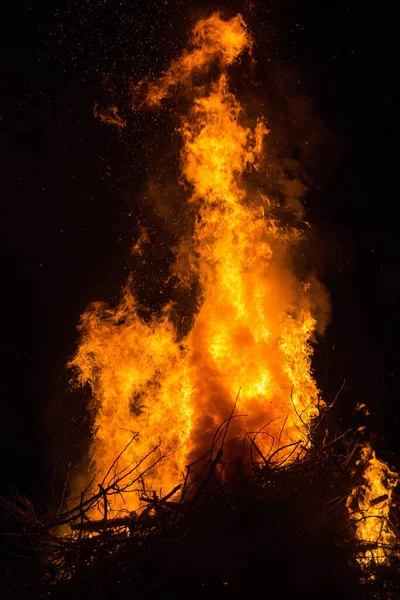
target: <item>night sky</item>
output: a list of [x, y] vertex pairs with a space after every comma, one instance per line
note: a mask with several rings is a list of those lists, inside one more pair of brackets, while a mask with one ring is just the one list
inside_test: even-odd
[[[282, 151], [299, 163], [310, 190], [305, 198], [306, 216], [311, 225], [309, 259], [332, 295], [332, 322], [315, 350], [314, 373], [327, 401], [333, 399], [345, 378], [346, 383], [340, 399], [344, 423], [349, 422], [356, 402], [366, 402], [374, 414], [369, 421], [382, 456], [400, 468], [399, 399], [400, 274], [396, 207], [398, 194], [398, 73], [393, 16], [376, 7], [372, 13], [355, 1], [328, 3], [306, 0], [203, 3], [199, 2], [148, 0], [144, 2], [84, 0], [67, 3], [14, 3], [2, 9], [0, 128], [2, 203], [2, 333], [1, 337], [3, 474], [0, 481], [3, 493], [11, 484], [41, 503], [49, 502], [52, 476], [58, 486], [69, 460], [77, 462], [85, 448], [89, 425], [86, 413], [87, 394], [69, 388], [70, 375], [65, 366], [76, 348], [78, 317], [92, 299], [115, 302], [133, 264], [129, 250], [138, 233], [138, 221], [150, 227], [153, 250], [148, 273], [140, 273], [138, 292], [144, 303], [157, 308], [172, 255], [169, 247], [185, 224], [177, 209], [181, 192], [172, 185], [177, 173], [176, 157], [169, 140], [177, 138], [168, 114], [134, 114], [129, 111], [128, 84], [152, 72], [155, 76], [183, 49], [192, 23], [219, 7], [228, 17], [240, 10], [254, 35], [257, 89], [252, 101], [259, 104]], [[94, 103], [117, 103], [128, 124], [123, 134], [93, 118]], [[236, 74], [233, 79], [244, 99], [249, 83]], [[165, 209], [149, 198], [149, 189]]]

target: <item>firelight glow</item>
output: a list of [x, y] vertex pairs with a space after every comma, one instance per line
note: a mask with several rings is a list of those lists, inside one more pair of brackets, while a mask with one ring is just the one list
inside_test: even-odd
[[[279, 461], [288, 455], [287, 445], [299, 442], [289, 460], [295, 460], [302, 446], [308, 444], [308, 427], [323, 405], [311, 370], [312, 338], [318, 327], [316, 306], [327, 303], [323, 287], [312, 279], [302, 279], [294, 272], [293, 254], [304, 235], [300, 220], [296, 226], [281, 223], [275, 215], [276, 201], [246, 182], [256, 173], [263, 173], [264, 141], [269, 132], [263, 119], [251, 122], [230, 86], [229, 67], [245, 52], [251, 52], [252, 40], [241, 15], [226, 21], [217, 13], [195, 24], [188, 46], [157, 81], [140, 82], [133, 91], [133, 109], [150, 108], [155, 110], [179, 89], [190, 90], [192, 102], [179, 127], [182, 143], [180, 158], [182, 180], [189, 191], [187, 201], [196, 207], [197, 215], [192, 234], [180, 239], [172, 272], [178, 286], [187, 287], [196, 280], [201, 291], [195, 301], [193, 325], [183, 339], [178, 339], [173, 303], [168, 303], [161, 314], [146, 319], [140, 316], [132, 282], [127, 283], [117, 307], [113, 308], [99, 302], [93, 304], [81, 317], [79, 349], [70, 364], [75, 369], [79, 383], [91, 385], [95, 410], [94, 432], [91, 451], [98, 483], [135, 432], [139, 434], [119, 459], [118, 469], [126, 468], [145, 457], [158, 442], [171, 454], [147, 474], [146, 487], [166, 494], [181, 480], [185, 466], [201, 457], [208, 450], [217, 426], [229, 416], [237, 398], [236, 413], [243, 416], [232, 421], [230, 436], [237, 439], [228, 450], [232, 460], [244, 450], [243, 440], [247, 432], [257, 432], [267, 425], [256, 441], [262, 453]], [[124, 500], [126, 510], [138, 510], [139, 502], [137, 494], [126, 494]], [[149, 240], [144, 230], [133, 249], [138, 253]], [[122, 507], [116, 495], [114, 510]], [[150, 457], [143, 462], [144, 467], [151, 464]], [[361, 531], [364, 539], [370, 535], [368, 531]]]

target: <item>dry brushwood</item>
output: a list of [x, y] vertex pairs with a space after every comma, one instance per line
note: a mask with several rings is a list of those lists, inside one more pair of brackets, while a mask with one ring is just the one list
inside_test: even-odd
[[[242, 441], [242, 456], [231, 465], [228, 460], [230, 444], [237, 440], [228, 437], [232, 419], [242, 418], [235, 414], [236, 402], [231, 414], [217, 429], [208, 452], [186, 468], [182, 481], [163, 497], [146, 488], [145, 479], [149, 472], [171, 456], [172, 450], [162, 451], [161, 440], [141, 461], [118, 470], [118, 461], [138, 434], [133, 434], [132, 439], [116, 458], [103, 478], [96, 493], [89, 495], [90, 486], [81, 493], [78, 504], [67, 510], [61, 508], [45, 518], [39, 518], [30, 502], [17, 495], [1, 502], [2, 513], [18, 524], [18, 531], [14, 533], [20, 557], [30, 553], [40, 558], [40, 570], [32, 577], [12, 586], [13, 593], [24, 592], [20, 597], [67, 599], [74, 594], [90, 598], [132, 597], [133, 592], [149, 598], [173, 598], [190, 588], [192, 597], [202, 597], [203, 592], [229, 594], [233, 599], [265, 585], [265, 572], [271, 583], [284, 564], [288, 574], [282, 596], [310, 597], [312, 590], [334, 599], [344, 585], [352, 598], [400, 598], [399, 585], [395, 576], [398, 548], [384, 548], [393, 557], [392, 566], [371, 564], [362, 571], [355, 559], [367, 550], [380, 547], [379, 541], [371, 545], [354, 539], [354, 523], [349, 523], [346, 501], [357, 477], [356, 463], [362, 445], [356, 433], [349, 431], [332, 435], [326, 430], [323, 416], [307, 429], [309, 440], [302, 437], [277, 450], [272, 437], [269, 452], [262, 452], [256, 440], [264, 435], [268, 437], [267, 426], [256, 432], [248, 433]], [[136, 513], [123, 512], [111, 517], [108, 507], [114, 496], [130, 492], [138, 493], [143, 508]], [[101, 512], [102, 519], [91, 519], [94, 508]], [[385, 500], [381, 497], [374, 500], [374, 505]]]

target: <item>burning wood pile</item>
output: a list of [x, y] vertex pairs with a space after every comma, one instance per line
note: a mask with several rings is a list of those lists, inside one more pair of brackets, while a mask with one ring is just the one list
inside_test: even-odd
[[[158, 443], [149, 453], [150, 467], [143, 469], [144, 460], [133, 464], [130, 469], [119, 469], [118, 464], [127, 447], [115, 459], [93, 495], [83, 490], [77, 503], [65, 510], [65, 503], [56, 514], [38, 517], [29, 501], [18, 496], [1, 502], [2, 513], [14, 521], [15, 563], [8, 582], [10, 597], [67, 599], [73, 596], [92, 598], [132, 597], [135, 593], [146, 598], [179, 597], [189, 591], [192, 597], [219, 593], [232, 598], [240, 597], [246, 592], [254, 593], [267, 584], [279, 589], [283, 597], [309, 597], [321, 593], [326, 598], [336, 598], [340, 593], [352, 598], [399, 598], [400, 545], [394, 534], [399, 510], [392, 495], [398, 477], [386, 469], [387, 493], [366, 501], [366, 472], [370, 466], [359, 433], [329, 435], [324, 415], [310, 428], [308, 443], [302, 444], [295, 461], [289, 459], [296, 445], [289, 446], [280, 458], [273, 452], [264, 456], [257, 442], [258, 433], [248, 437], [248, 452], [229, 463], [229, 447], [235, 441], [230, 434], [231, 423], [240, 416], [233, 414], [217, 429], [210, 449], [198, 462], [187, 467], [183, 481], [162, 497], [147, 485], [153, 469], [170, 457]], [[124, 509], [115, 512], [110, 510], [116, 495], [124, 502], [133, 493], [138, 499], [141, 508], [135, 512]], [[360, 537], [359, 532], [367, 530], [371, 522], [377, 537]], [[230, 472], [229, 481], [223, 476]]]
[[[157, 110], [164, 104], [177, 120], [176, 131], [182, 142], [178, 180], [184, 184], [192, 221], [174, 247], [175, 260], [168, 279], [172, 295], [159, 311], [142, 309], [131, 277], [115, 308], [96, 301], [81, 317], [79, 348], [69, 364], [79, 385], [91, 387], [93, 424], [91, 451], [93, 468], [84, 490], [48, 518], [39, 520], [29, 502], [20, 498], [3, 502], [3, 510], [19, 523], [18, 539], [27, 541], [35, 557], [41, 556], [40, 567], [24, 579], [24, 597], [85, 598], [161, 597], [200, 596], [206, 593], [236, 597], [266, 589], [278, 589], [282, 597], [310, 597], [313, 593], [334, 598], [343, 593], [352, 598], [396, 598], [400, 592], [395, 576], [398, 556], [395, 491], [399, 476], [377, 457], [360, 432], [333, 435], [325, 420], [328, 411], [314, 380], [311, 361], [315, 336], [323, 332], [329, 310], [328, 294], [300, 257], [308, 226], [300, 201], [305, 186], [275, 160], [263, 116], [248, 116], [233, 89], [229, 70], [246, 55], [251, 65], [252, 40], [241, 14], [227, 21], [217, 14], [196, 23], [187, 48], [156, 81], [147, 79], [131, 86], [133, 110]], [[102, 110], [96, 105], [95, 116], [123, 131], [127, 121], [120, 118], [116, 106]], [[146, 251], [152, 240], [144, 227], [132, 251], [138, 262], [146, 263]]]

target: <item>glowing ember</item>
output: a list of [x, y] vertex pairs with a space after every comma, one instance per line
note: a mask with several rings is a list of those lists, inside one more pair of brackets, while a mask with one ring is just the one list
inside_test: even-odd
[[[260, 171], [264, 136], [269, 133], [262, 119], [250, 125], [241, 105], [230, 89], [227, 68], [245, 51], [251, 50], [251, 40], [241, 15], [226, 21], [216, 14], [195, 24], [188, 48], [156, 82], [140, 82], [133, 90], [134, 109], [159, 106], [165, 98], [184, 89], [193, 102], [179, 129], [182, 138], [181, 163], [182, 176], [191, 191], [188, 200], [198, 209], [192, 237], [182, 239], [176, 251], [176, 259], [172, 272], [179, 287], [198, 282], [201, 292], [193, 301], [194, 318], [192, 327], [183, 339], [177, 339], [176, 310], [172, 303], [166, 305], [161, 316], [144, 319], [139, 314], [137, 300], [130, 280], [116, 309], [95, 302], [81, 318], [81, 342], [72, 363], [81, 384], [90, 383], [96, 408], [92, 453], [97, 475], [95, 483], [100, 483], [116, 457], [129, 443], [135, 432], [139, 433], [118, 460], [118, 470], [127, 469], [144, 457], [161, 441], [161, 450], [170, 452], [169, 458], [148, 472], [145, 487], [166, 493], [180, 480], [186, 465], [202, 456], [208, 450], [217, 426], [230, 415], [237, 397], [236, 413], [243, 416], [232, 421], [230, 436], [237, 441], [228, 447], [232, 458], [241, 455], [244, 436], [267, 426], [256, 440], [263, 455], [275, 454], [275, 461], [287, 456], [289, 444], [300, 442], [290, 459], [295, 459], [302, 444], [308, 444], [308, 428], [322, 403], [311, 370], [311, 339], [317, 327], [316, 309], [327, 304], [324, 289], [312, 279], [306, 281], [297, 277], [291, 260], [294, 248], [302, 238], [302, 228], [284, 225], [276, 219], [276, 202], [245, 182], [256, 170]], [[366, 483], [367, 498], [389, 492], [385, 468], [372, 454], [365, 475], [366, 481], [379, 482], [373, 492]], [[377, 539], [372, 519], [357, 529], [360, 539]], [[126, 494], [124, 500], [129, 511], [137, 509], [139, 501], [136, 494]], [[148, 243], [147, 233], [143, 230], [133, 252], [140, 255], [143, 244]], [[123, 125], [114, 109], [108, 116], [119, 126]], [[147, 469], [155, 459], [153, 454], [141, 464]], [[372, 510], [386, 510], [390, 499]], [[208, 74], [207, 84], [197, 82]], [[116, 497], [114, 511], [122, 506]]]

